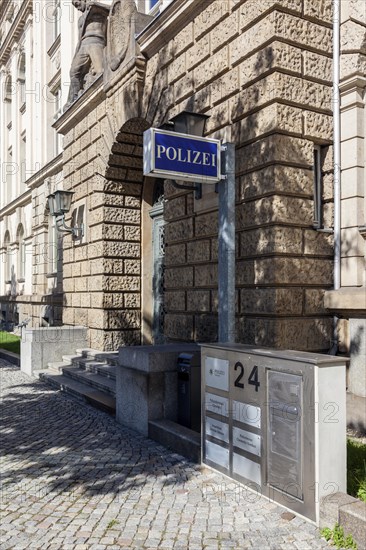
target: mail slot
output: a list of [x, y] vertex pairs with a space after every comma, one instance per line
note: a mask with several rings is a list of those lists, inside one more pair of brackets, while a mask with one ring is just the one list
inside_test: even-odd
[[237, 344], [202, 344], [201, 353], [202, 375], [202, 455], [204, 464], [223, 473], [271, 500], [318, 524], [320, 517], [320, 505], [322, 498], [339, 491], [346, 492], [346, 395], [345, 380], [346, 358], [293, 351], [258, 348]]

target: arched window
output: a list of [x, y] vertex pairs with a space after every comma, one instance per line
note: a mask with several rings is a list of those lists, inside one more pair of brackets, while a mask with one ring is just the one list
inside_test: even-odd
[[19, 224], [17, 232], [18, 253], [17, 258], [17, 272], [18, 280], [24, 281], [25, 269], [25, 255], [24, 232], [23, 224]]
[[20, 56], [19, 60], [18, 71], [18, 79], [20, 96], [19, 103], [19, 107], [21, 111], [24, 109], [25, 105], [25, 86], [26, 64], [26, 58], [24, 53], [23, 52]]
[[11, 75], [9, 75], [6, 80], [5, 85], [5, 90], [4, 99], [6, 106], [5, 112], [6, 120], [6, 125], [10, 130], [11, 128], [12, 114], [12, 102], [13, 90], [12, 79]]
[[7, 283], [11, 281], [12, 256], [10, 248], [10, 234], [8, 230], [5, 233], [4, 239], [5, 255], [5, 282]]

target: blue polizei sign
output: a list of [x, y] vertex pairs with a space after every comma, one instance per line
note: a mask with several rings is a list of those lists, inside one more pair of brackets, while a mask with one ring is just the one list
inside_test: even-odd
[[144, 175], [161, 178], [187, 181], [193, 181], [199, 183], [216, 183], [222, 179], [220, 161], [220, 140], [205, 138], [163, 130], [152, 128], [144, 132]]

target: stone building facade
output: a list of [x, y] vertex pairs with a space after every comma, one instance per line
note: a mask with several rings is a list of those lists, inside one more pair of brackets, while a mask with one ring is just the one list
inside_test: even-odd
[[[201, 200], [190, 191], [175, 188], [172, 182], [144, 178], [142, 167], [142, 131], [161, 125], [184, 110], [209, 115], [204, 135], [236, 143], [236, 341], [249, 344], [323, 352], [334, 351], [335, 315], [343, 318], [337, 325], [341, 352], [349, 352], [354, 330], [361, 336], [365, 312], [365, 218], [364, 135], [364, 41], [366, 29], [365, 6], [362, 0], [341, 2], [342, 180], [342, 269], [341, 288], [334, 290], [333, 209], [333, 103], [332, 78], [333, 4], [332, 0], [217, 0], [209, 1], [175, 0], [157, 5], [145, 20], [135, 13], [130, 20], [128, 41], [121, 45], [121, 31], [126, 21], [121, 14], [118, 0], [111, 2], [104, 71], [57, 120], [53, 127], [63, 137], [62, 188], [74, 192], [72, 210], [66, 222], [86, 225], [83, 238], [63, 237], [59, 256], [58, 287], [63, 324], [88, 326], [90, 347], [109, 350], [122, 346], [165, 341], [217, 341], [218, 199], [214, 187], [204, 186]], [[120, 65], [113, 67], [110, 50], [126, 48]], [[50, 180], [50, 192], [61, 184]], [[137, 2], [137, 11], [150, 12]], [[357, 318], [357, 329], [347, 320]], [[40, 318], [34, 308], [33, 320]], [[38, 280], [34, 272], [32, 285]]]

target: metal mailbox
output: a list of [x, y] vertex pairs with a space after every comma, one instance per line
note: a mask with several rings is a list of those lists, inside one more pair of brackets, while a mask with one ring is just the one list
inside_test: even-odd
[[346, 359], [341, 357], [292, 351], [261, 349], [235, 344], [203, 344], [201, 350], [202, 380], [202, 461], [207, 465], [222, 472], [253, 490], [319, 525], [319, 504], [324, 496], [346, 490]]

